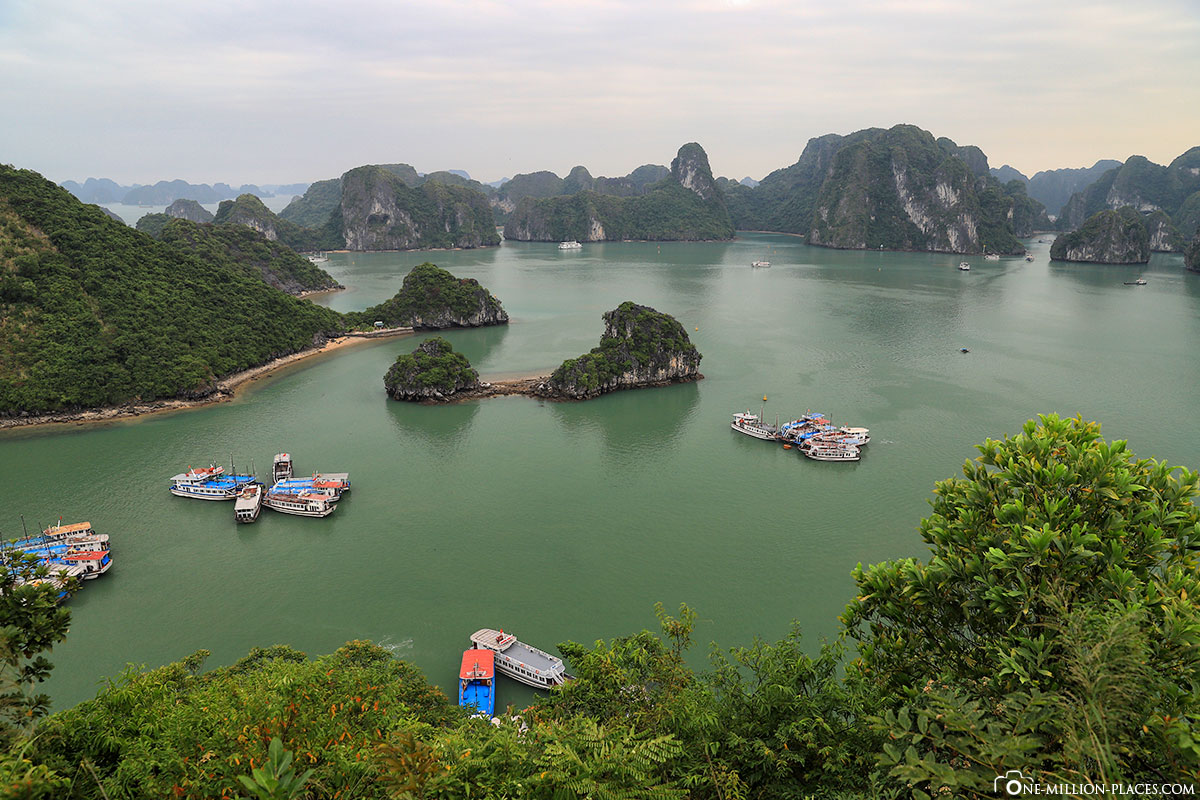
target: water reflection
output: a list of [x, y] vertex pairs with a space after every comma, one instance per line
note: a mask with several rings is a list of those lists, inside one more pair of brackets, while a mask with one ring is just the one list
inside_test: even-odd
[[693, 416], [700, 396], [699, 383], [693, 382], [662, 387], [620, 391], [582, 402], [547, 403], [550, 413], [566, 431], [576, 437], [585, 437], [598, 432], [605, 449], [605, 454], [621, 465], [644, 464], [649, 460], [663, 457], [676, 447]]
[[427, 449], [442, 453], [449, 453], [466, 446], [470, 439], [469, 434], [473, 426], [473, 421], [479, 410], [479, 402], [466, 402], [438, 405], [428, 405], [393, 400], [386, 397], [387, 416], [402, 440], [416, 440]]

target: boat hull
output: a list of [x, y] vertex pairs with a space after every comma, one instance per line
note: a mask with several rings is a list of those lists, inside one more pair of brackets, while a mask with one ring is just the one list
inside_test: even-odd
[[222, 501], [234, 500], [237, 495], [237, 491], [231, 489], [229, 492], [221, 494], [217, 493], [202, 493], [190, 491], [185, 487], [172, 486], [169, 491], [177, 496], [195, 499]]
[[299, 516], [323, 518], [333, 513], [336, 509], [336, 505], [330, 504], [324, 507], [318, 506], [307, 506], [303, 508], [292, 507], [276, 503], [270, 500], [265, 500], [263, 505], [277, 512]]
[[762, 429], [757, 429], [749, 427], [744, 427], [740, 426], [736, 423], [731, 423], [731, 428], [734, 430], [757, 439], [771, 441], [776, 438], [775, 432]]

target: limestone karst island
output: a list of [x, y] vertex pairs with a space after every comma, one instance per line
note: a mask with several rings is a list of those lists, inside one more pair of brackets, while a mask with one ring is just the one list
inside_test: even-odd
[[481, 3], [171, 4], [144, 10], [69, 0], [0, 5], [5, 106], [0, 165], [0, 800], [852, 800], [1195, 797], [1200, 783], [1200, 430], [1189, 421], [1200, 390], [1200, 18], [1180, 0], [954, 3]]

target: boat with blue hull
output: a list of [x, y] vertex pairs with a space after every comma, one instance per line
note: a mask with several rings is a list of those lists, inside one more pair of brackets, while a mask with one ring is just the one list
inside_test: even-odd
[[215, 477], [199, 476], [193, 471], [174, 476], [171, 480], [170, 491], [177, 496], [208, 500], [234, 500], [240, 493], [242, 488], [248, 484], [255, 482], [255, 477], [250, 475], [219, 475]]
[[290, 478], [278, 481], [271, 489], [272, 492], [304, 493], [328, 495], [334, 503], [341, 499], [342, 495], [350, 491], [350, 481], [347, 473], [315, 473], [312, 477], [302, 478]]
[[490, 718], [495, 716], [495, 664], [494, 651], [487, 649], [470, 648], [464, 651], [460, 668], [458, 702], [461, 707], [474, 710], [474, 715], [482, 715]]

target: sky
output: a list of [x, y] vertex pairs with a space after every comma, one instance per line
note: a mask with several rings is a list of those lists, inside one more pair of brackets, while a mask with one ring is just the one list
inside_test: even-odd
[[985, 151], [992, 166], [1008, 163], [1026, 174], [1137, 154], [1163, 164], [1200, 142], [1200, 0], [665, 0], [326, 2], [247, 0], [0, 0], [0, 161], [36, 170], [56, 181], [104, 176], [125, 184], [180, 178], [197, 183], [292, 183], [330, 178], [360, 164], [406, 162], [420, 170], [463, 169], [482, 182], [547, 168], [562, 175], [581, 163], [595, 175], [622, 176], [643, 163], [669, 164], [679, 146], [693, 140], [705, 147], [715, 175], [759, 177], [795, 162], [810, 137], [907, 122]]

